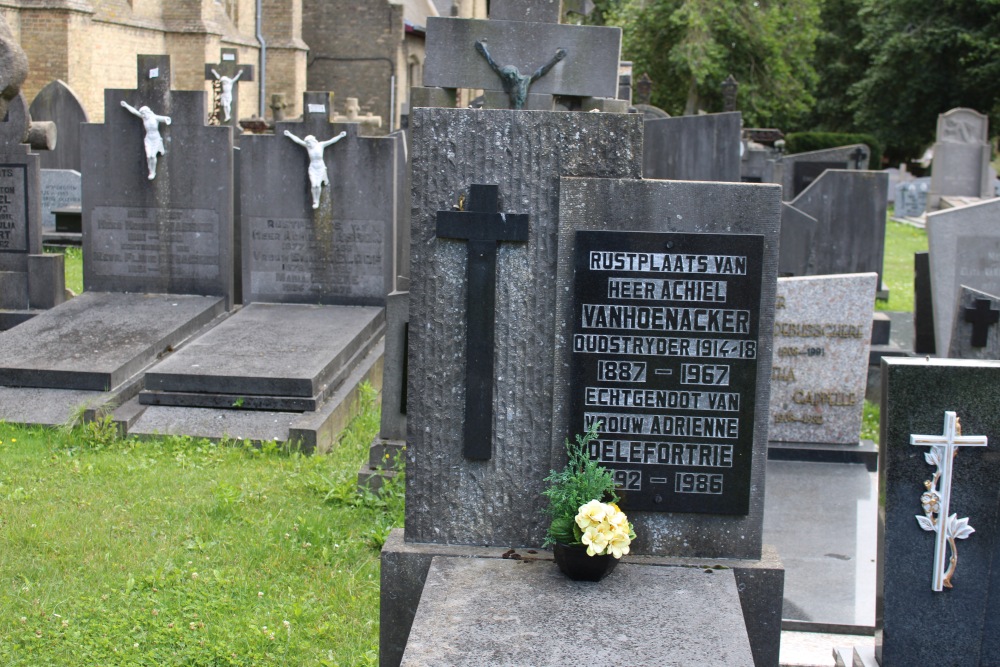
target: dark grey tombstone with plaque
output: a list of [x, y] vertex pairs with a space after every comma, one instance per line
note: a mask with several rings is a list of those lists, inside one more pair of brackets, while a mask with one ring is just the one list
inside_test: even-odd
[[[232, 248], [233, 224], [233, 157], [231, 128], [205, 126], [205, 93], [170, 90], [170, 61], [168, 56], [139, 55], [137, 90], [105, 89], [105, 124], [83, 124], [81, 136], [84, 182], [82, 199], [84, 271], [84, 286], [87, 291], [192, 294], [224, 297], [231, 303], [234, 285]], [[140, 111], [145, 107], [172, 122], [158, 125], [159, 145], [145, 128], [143, 120], [132, 115], [122, 103]], [[163, 148], [156, 157], [155, 178], [150, 178], [149, 155]]]
[[737, 112], [648, 120], [644, 124], [643, 173], [645, 178], [680, 180], [740, 182], [741, 157], [741, 114]]

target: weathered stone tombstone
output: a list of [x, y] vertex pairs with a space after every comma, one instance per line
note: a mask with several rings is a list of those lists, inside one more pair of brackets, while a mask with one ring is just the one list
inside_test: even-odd
[[774, 337], [775, 352], [771, 375], [770, 423], [768, 435], [770, 441], [800, 445], [846, 445], [858, 447], [860, 439], [877, 277], [874, 273], [778, 279]]
[[253, 82], [254, 78], [254, 65], [240, 64], [238, 58], [238, 49], [223, 47], [220, 51], [220, 62], [216, 64], [205, 64], [205, 80], [213, 82], [214, 97], [212, 116], [216, 122], [212, 123], [230, 126], [237, 132], [239, 128], [239, 83]]
[[948, 357], [958, 359], [983, 359], [1000, 360], [1000, 306], [1000, 297], [962, 285], [956, 303], [956, 312]]
[[[151, 406], [137, 422], [133, 432], [146, 433], [167, 422], [172, 432], [198, 420], [192, 409], [300, 413], [277, 437], [283, 441], [293, 438], [299, 422], [321, 423], [303, 443], [303, 449], [330, 447], [334, 421], [344, 422], [361, 380], [368, 377], [376, 383], [386, 316], [382, 307], [392, 286], [398, 179], [396, 172], [398, 137], [358, 137], [358, 124], [331, 124], [328, 93], [306, 93], [303, 100], [306, 113], [303, 122], [278, 122], [274, 135], [243, 135], [240, 139], [242, 234], [243, 308], [197, 341], [149, 369], [139, 403]], [[247, 421], [234, 435], [260, 441], [275, 431], [272, 426], [263, 432]], [[280, 328], [285, 343], [264, 356], [257, 352]], [[201, 436], [222, 437], [197, 423]], [[313, 207], [317, 181], [319, 206]], [[317, 148], [304, 151], [300, 142]]]
[[[633, 279], [664, 283], [733, 281], [732, 301], [721, 305], [718, 292], [655, 306], [682, 320], [704, 305], [739, 334], [690, 333], [690, 322], [676, 332], [644, 332], [675, 350], [661, 357], [655, 341], [648, 356], [638, 352], [651, 378], [678, 386], [651, 390], [685, 396], [725, 393], [718, 413], [676, 414], [677, 419], [712, 419], [711, 428], [723, 428], [735, 466], [720, 445], [716, 464], [684, 469], [679, 491], [672, 490], [684, 465], [664, 473], [671, 479], [660, 495], [689, 500], [701, 483], [719, 489], [708, 477], [723, 475], [724, 499], [714, 498], [713, 515], [636, 511], [630, 513], [642, 535], [632, 554], [656, 554], [620, 565], [619, 570], [644, 577], [646, 565], [674, 563], [663, 556], [722, 559], [736, 577], [726, 608], [738, 596], [744, 604], [744, 629], [734, 626], [732, 664], [777, 664], [782, 572], [774, 554], [760, 545], [762, 471], [766, 456], [766, 386], [773, 311], [770, 307], [776, 270], [780, 194], [775, 186], [647, 181], [640, 179], [641, 119], [636, 115], [416, 109], [411, 120], [414, 192], [407, 431], [407, 521], [405, 534], [394, 532], [383, 551], [381, 664], [432, 664], [444, 657], [436, 629], [471, 637], [478, 622], [490, 624], [482, 608], [468, 610], [467, 632], [437, 622], [433, 611], [458, 581], [476, 581], [485, 600], [512, 575], [545, 592], [562, 580], [546, 575], [550, 562], [510, 571], [516, 560], [482, 564], [462, 558], [455, 572], [445, 557], [477, 555], [496, 559], [510, 547], [538, 547], [545, 531], [540, 494], [546, 474], [564, 463], [563, 438], [584, 428], [585, 416], [569, 421], [572, 402], [574, 257], [581, 232], [619, 232], [657, 244], [651, 255], [686, 256], [688, 245], [713, 268], [718, 258], [734, 275], [673, 275], [669, 281], [638, 273]], [[499, 185], [499, 211], [527, 215], [528, 240], [496, 244], [494, 346], [493, 396], [489, 412], [470, 415], [466, 412], [467, 324], [467, 242], [439, 234], [438, 214], [467, 199], [474, 185]], [[683, 388], [681, 374], [728, 364], [738, 368], [739, 386]], [[490, 421], [493, 434], [490, 459], [463, 456], [466, 420]], [[424, 580], [451, 582], [423, 593], [420, 616], [413, 620]], [[681, 616], [694, 626], [707, 610], [701, 607]], [[655, 489], [661, 473], [652, 470], [643, 488]], [[515, 647], [526, 664], [533, 647]], [[490, 640], [484, 636], [469, 642], [468, 651]], [[668, 574], [645, 593], [655, 597]], [[449, 502], [431, 488], [449, 488]], [[737, 243], [747, 243], [750, 250], [734, 251]], [[674, 372], [672, 376], [654, 374], [657, 368]], [[739, 648], [743, 631], [751, 638]], [[715, 241], [728, 250], [709, 249]], [[698, 639], [687, 648], [701, 650]], [[588, 333], [611, 337], [612, 331]]]
[[938, 116], [937, 133], [932, 166], [932, 173], [927, 202], [930, 210], [937, 210], [941, 196], [977, 197], [982, 198], [994, 196], [989, 164], [991, 150], [989, 142], [988, 117], [971, 109], [956, 108]]
[[807, 275], [875, 272], [882, 276], [886, 214], [886, 201], [887, 175], [882, 172], [854, 170], [829, 170], [824, 171], [805, 191], [788, 204], [817, 220], [808, 265]]
[[42, 231], [39, 158], [23, 142], [27, 134], [29, 118], [26, 102], [19, 95], [10, 102], [6, 119], [0, 122], [0, 330], [7, 329], [33, 316], [43, 309], [49, 309], [64, 301], [63, 255], [47, 255], [42, 253]]
[[737, 112], [723, 113], [650, 120], [644, 124], [643, 173], [645, 178], [680, 180], [740, 182], [741, 114]]
[[[0, 404], [5, 413], [10, 402], [20, 402], [23, 419], [32, 423], [64, 423], [79, 404], [121, 404], [138, 391], [143, 370], [225, 312], [232, 297], [232, 134], [228, 128], [204, 126], [204, 92], [170, 91], [170, 62], [167, 56], [138, 56], [138, 89], [105, 91], [106, 123], [84, 125], [81, 129], [83, 187], [84, 293], [6, 333], [0, 345], [11, 352], [0, 363], [0, 382], [10, 394]], [[163, 127], [157, 179], [149, 180], [144, 125], [125, 109], [123, 100], [135, 108], [150, 106], [172, 118], [171, 126]]]
[[42, 225], [44, 232], [54, 232], [56, 228], [55, 210], [73, 206], [80, 207], [82, 198], [82, 178], [80, 172], [70, 169], [41, 169], [41, 191]]
[[79, 173], [81, 164], [80, 145], [80, 124], [89, 122], [87, 114], [78, 96], [67, 84], [60, 80], [55, 80], [46, 85], [36, 96], [29, 109], [30, 116], [33, 121], [50, 121], [56, 124], [58, 138], [54, 150], [39, 152], [41, 169], [75, 170]]
[[809, 152], [785, 155], [780, 158], [784, 201], [791, 201], [829, 169], [842, 170], [867, 170], [870, 152], [865, 144], [855, 144], [840, 147]]
[[[1000, 379], [1000, 363], [992, 361], [963, 361], [914, 358], [883, 358], [884, 381], [881, 408], [880, 496], [885, 500], [879, 528], [876, 653], [883, 666], [945, 663], [962, 666], [1000, 664], [1000, 640], [994, 628], [999, 605], [992, 593], [997, 584], [997, 555], [1000, 551], [1000, 527], [995, 484], [1000, 471], [994, 451], [1000, 431], [995, 388]], [[949, 632], [936, 632], [932, 629], [949, 628]]]
[[813, 246], [813, 240], [818, 223], [816, 218], [782, 201], [781, 214], [781, 236], [779, 260], [779, 277], [802, 276], [808, 274], [810, 254]]
[[[438, 92], [424, 89], [414, 89], [419, 94], [411, 106], [445, 106], [439, 102], [453, 98], [456, 88], [484, 89], [486, 108], [517, 108], [553, 111], [556, 96], [574, 98], [588, 110], [593, 107], [624, 112], [627, 102], [618, 100], [618, 74], [621, 46], [621, 29], [612, 27], [561, 25], [554, 13], [543, 9], [543, 2], [516, 2], [508, 9], [505, 1], [491, 4], [491, 20], [477, 20], [431, 17], [427, 20], [427, 47], [423, 78], [424, 87], [444, 89]], [[537, 20], [495, 20], [493, 16], [525, 15], [516, 6], [528, 4], [536, 8]]]
[[929, 213], [927, 217], [927, 227], [936, 349], [943, 355], [952, 348], [952, 339], [959, 288], [963, 285], [990, 294], [1000, 293], [1000, 200], [991, 200], [959, 208]]
[[923, 215], [927, 207], [927, 200], [930, 178], [918, 178], [911, 181], [899, 183], [896, 188], [894, 211], [894, 218], [916, 218]]

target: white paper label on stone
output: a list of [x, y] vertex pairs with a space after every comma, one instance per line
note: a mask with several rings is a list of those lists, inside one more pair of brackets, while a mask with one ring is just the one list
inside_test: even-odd
[[154, 79], [159, 77], [159, 70], [158, 68], [154, 68], [149, 71], [149, 79]]
[[326, 106], [321, 104], [308, 104], [308, 113], [322, 113], [326, 112]]
[[28, 248], [27, 227], [27, 168], [23, 165], [6, 164], [0, 166], [0, 252], [27, 252]]
[[222, 60], [225, 61], [235, 61], [235, 54], [234, 54], [227, 53], [222, 55]]
[[877, 274], [869, 273], [778, 279], [773, 344], [774, 350], [771, 381], [769, 441], [859, 445], [863, 405], [866, 385]]

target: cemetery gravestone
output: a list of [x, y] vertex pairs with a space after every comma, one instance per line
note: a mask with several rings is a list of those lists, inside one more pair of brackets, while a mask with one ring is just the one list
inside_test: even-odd
[[991, 200], [959, 208], [929, 213], [927, 217], [927, 228], [936, 348], [942, 353], [951, 349], [957, 298], [961, 285], [992, 294], [1000, 294], [1000, 200]]
[[859, 445], [877, 277], [874, 273], [779, 279], [774, 330], [775, 360], [771, 372], [771, 387], [769, 440], [783, 442]]
[[781, 214], [781, 235], [779, 259], [779, 275], [785, 277], [806, 275], [809, 267], [809, 259], [818, 222], [814, 217], [782, 201]]
[[839, 169], [862, 170], [867, 169], [870, 151], [863, 143], [834, 148], [782, 156], [780, 160], [782, 167], [780, 181], [783, 187], [783, 200], [791, 201], [829, 169]]
[[31, 104], [29, 112], [33, 121], [53, 121], [57, 128], [57, 141], [54, 149], [40, 152], [40, 165], [43, 170], [53, 169], [81, 171], [80, 138], [80, 124], [89, 122], [88, 116], [78, 96], [67, 84], [60, 80], [55, 80], [46, 85], [36, 96]]
[[919, 354], [934, 355], [936, 351], [934, 318], [932, 300], [932, 284], [930, 272], [929, 252], [914, 253], [914, 331], [913, 348], [915, 353]]
[[[884, 499], [884, 513], [880, 511], [876, 653], [884, 667], [941, 663], [960, 666], [1000, 664], [1000, 643], [994, 620], [1000, 611], [995, 595], [1000, 538], [995, 480], [1000, 473], [1000, 461], [993, 451], [1000, 436], [1000, 421], [995, 389], [1000, 379], [1000, 363], [989, 361], [962, 361], [916, 358], [884, 358], [881, 410], [880, 494]], [[949, 442], [956, 444], [954, 457], [946, 448]], [[948, 563], [952, 555], [958, 557], [951, 568]]]
[[56, 225], [55, 210], [73, 206], [80, 206], [82, 197], [82, 180], [80, 172], [68, 169], [41, 169], [41, 191], [42, 225], [45, 231], [55, 231]]
[[927, 196], [930, 180], [929, 178], [919, 178], [912, 181], [898, 184], [896, 190], [894, 217], [899, 218], [915, 218], [923, 215], [927, 206]]
[[882, 276], [886, 216], [887, 175], [881, 172], [852, 170], [827, 170], [789, 205], [817, 219], [809, 260], [808, 275], [875, 272]]
[[928, 203], [931, 210], [936, 210], [941, 196], [982, 197], [993, 197], [992, 176], [989, 169], [990, 149], [988, 134], [988, 117], [971, 109], [956, 108], [938, 116], [937, 130]]
[[20, 94], [10, 102], [6, 119], [0, 123], [0, 330], [9, 328], [28, 318], [37, 310], [51, 308], [64, 300], [63, 255], [46, 255], [42, 253], [42, 229], [40, 191], [40, 172], [37, 155], [30, 152], [28, 146], [21, 142], [26, 138], [29, 121], [26, 102]]
[[646, 121], [644, 125], [643, 174], [645, 178], [680, 180], [740, 182], [740, 144], [741, 116], [740, 112], [680, 117]]
[[1000, 298], [982, 291], [973, 289], [963, 285], [960, 289], [960, 293], [956, 302], [957, 309], [949, 354], [949, 358], [970, 359], [1000, 359]]
[[238, 49], [225, 47], [220, 50], [220, 62], [216, 64], [205, 64], [205, 79], [212, 83], [215, 94], [213, 106], [213, 116], [217, 116], [217, 124], [227, 125], [237, 131], [239, 127], [239, 84], [254, 81], [254, 66], [245, 64], [239, 64]]

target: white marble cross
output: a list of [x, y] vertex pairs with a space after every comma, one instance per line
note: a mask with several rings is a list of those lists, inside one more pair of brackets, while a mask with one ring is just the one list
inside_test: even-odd
[[[922, 529], [936, 533], [932, 590], [939, 592], [945, 587], [952, 588], [951, 579], [957, 563], [956, 539], [966, 539], [974, 530], [968, 523], [968, 518], [958, 519], [956, 514], [950, 516], [953, 460], [960, 446], [988, 446], [987, 436], [962, 436], [960, 424], [955, 412], [946, 411], [942, 435], [910, 435], [910, 445], [930, 446], [932, 450], [924, 455], [927, 463], [938, 468], [932, 480], [925, 482], [926, 492], [920, 497], [925, 514], [915, 516]], [[946, 554], [949, 543], [952, 551], [949, 567], [945, 567]]]

